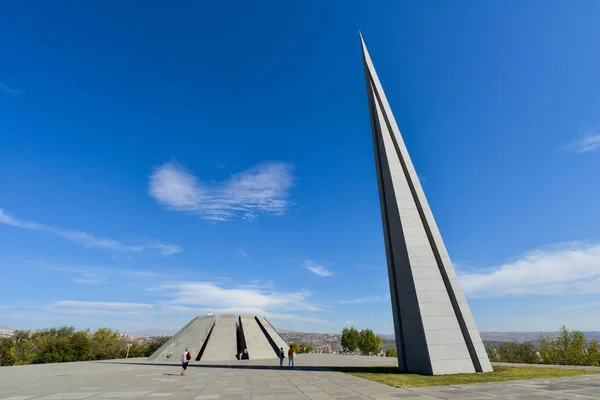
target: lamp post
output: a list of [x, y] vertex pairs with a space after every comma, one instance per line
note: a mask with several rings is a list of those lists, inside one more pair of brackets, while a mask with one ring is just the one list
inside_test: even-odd
[[132, 345], [132, 343], [128, 343], [127, 345], [126, 360], [128, 357], [129, 350]]

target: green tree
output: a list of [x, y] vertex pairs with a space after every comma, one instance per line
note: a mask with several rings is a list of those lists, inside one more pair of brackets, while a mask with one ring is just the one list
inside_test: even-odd
[[[120, 351], [118, 357], [121, 358], [125, 358], [126, 356], [130, 358], [141, 357], [145, 357], [145, 344], [138, 340], [127, 338], [121, 337], [119, 347]], [[129, 352], [126, 350], [129, 344]]]
[[541, 337], [540, 342], [539, 349], [540, 357], [543, 363], [546, 364], [560, 365], [561, 361], [561, 356], [557, 344], [553, 339], [546, 337]]
[[152, 340], [144, 344], [143, 355], [141, 356], [145, 357], [148, 357], [154, 353], [157, 350], [171, 338], [170, 336], [166, 336], [162, 337], [159, 337]]
[[341, 345], [346, 351], [351, 352], [355, 352], [359, 347], [360, 334], [358, 330], [353, 327], [348, 328], [344, 328], [342, 332]]
[[92, 337], [92, 343], [93, 359], [98, 360], [102, 360], [119, 358], [122, 354], [123, 358], [125, 353], [122, 353], [122, 343], [119, 339], [119, 333], [108, 328], [99, 328], [94, 333]]
[[16, 360], [15, 355], [15, 343], [13, 339], [8, 337], [6, 338], [0, 338], [0, 366], [10, 366], [14, 365]]
[[314, 349], [314, 347], [310, 345], [304, 344], [300, 344], [298, 348], [298, 353], [300, 354], [304, 354], [311, 353]]
[[75, 328], [71, 327], [62, 327], [60, 328], [51, 328], [36, 332], [33, 339], [37, 341], [37, 350], [32, 361], [34, 364], [77, 361], [76, 355], [71, 345], [71, 339], [75, 332]]
[[[531, 364], [540, 362], [537, 352], [538, 350], [536, 346], [531, 343], [520, 343], [513, 341], [508, 342], [503, 342], [498, 346], [497, 351], [498, 356], [502, 362], [521, 363], [526, 363]], [[495, 359], [496, 357], [491, 358]]]
[[35, 334], [32, 330], [16, 330], [13, 334], [13, 338], [15, 346], [15, 365], [20, 365], [31, 364], [37, 352], [37, 346]]
[[507, 362], [512, 363], [517, 362], [518, 356], [518, 343], [514, 341], [506, 341], [508, 342], [503, 342], [499, 345], [497, 350], [499, 358], [503, 362]]
[[528, 364], [532, 364], [539, 363], [540, 359], [538, 353], [538, 347], [531, 343], [522, 343], [519, 347], [519, 362]]
[[589, 358], [593, 358], [598, 346], [591, 342], [588, 344], [583, 333], [579, 331], [569, 331], [564, 325], [561, 329], [560, 335], [554, 339], [542, 337], [540, 347], [540, 355], [544, 363], [548, 364], [567, 365], [585, 365], [589, 362], [594, 362]]
[[299, 353], [299, 345], [297, 343], [293, 342], [291, 342], [290, 344], [289, 342], [289, 347], [293, 349], [294, 351], [294, 353]]
[[358, 346], [362, 353], [362, 354], [369, 355], [379, 353], [382, 349], [382, 340], [380, 336], [375, 335], [373, 331], [369, 329], [365, 329], [360, 332]]
[[586, 351], [586, 364], [584, 365], [591, 366], [600, 366], [600, 345], [596, 339], [592, 339], [588, 344]]
[[73, 355], [73, 361], [85, 361], [93, 359], [93, 349], [92, 336], [91, 332], [88, 328], [87, 330], [74, 332], [70, 338], [69, 345], [71, 347], [71, 351]]
[[387, 349], [386, 348], [385, 355], [386, 353], [386, 357], [398, 357], [397, 348], [395, 347], [391, 347]]

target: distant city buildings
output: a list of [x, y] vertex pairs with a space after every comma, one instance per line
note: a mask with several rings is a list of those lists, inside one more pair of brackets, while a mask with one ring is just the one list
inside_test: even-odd
[[14, 333], [14, 331], [13, 330], [5, 329], [0, 329], [0, 337], [12, 337]]

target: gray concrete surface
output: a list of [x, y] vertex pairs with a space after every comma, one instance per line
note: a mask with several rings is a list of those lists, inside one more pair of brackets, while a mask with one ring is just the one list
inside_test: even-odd
[[250, 360], [267, 359], [277, 359], [278, 357], [263, 331], [256, 320], [253, 316], [240, 316], [239, 320], [241, 328]]
[[235, 315], [220, 315], [214, 326], [201, 359], [200, 361], [205, 361], [236, 360], [237, 350], [237, 324]]
[[[149, 357], [149, 361], [160, 362], [168, 362], [179, 363], [180, 358], [186, 347], [188, 347], [193, 356], [193, 360], [197, 358], [214, 324], [216, 319], [214, 315], [198, 317], [193, 319], [179, 331], [168, 341]], [[167, 357], [169, 353], [173, 353], [171, 357]]]
[[267, 334], [267, 339], [274, 345], [276, 349], [284, 348], [284, 353], [287, 358], [287, 353], [289, 349], [288, 345], [278, 333], [266, 318], [257, 316], [256, 318], [259, 324], [264, 329]]
[[491, 371], [491, 366], [474, 320], [457, 278], [449, 256], [402, 137], [362, 37], [361, 41], [378, 181], [394, 322], [399, 364], [403, 370], [425, 374], [447, 374]]
[[328, 371], [327, 366], [392, 365], [398, 361], [391, 359], [371, 357], [314, 354], [298, 356], [295, 369], [279, 368], [277, 360], [239, 361], [221, 365], [196, 364], [189, 367], [187, 377], [179, 376], [179, 367], [166, 364], [152, 363], [142, 359], [4, 367], [0, 367], [0, 400], [61, 399], [155, 399], [236, 400], [388, 400], [485, 399], [586, 399], [591, 400], [600, 398], [600, 374], [545, 380], [513, 381], [498, 383], [400, 389], [351, 376], [343, 373]]

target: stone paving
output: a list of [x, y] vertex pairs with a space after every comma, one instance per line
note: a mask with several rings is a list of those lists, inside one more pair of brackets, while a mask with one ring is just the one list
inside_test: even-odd
[[279, 368], [278, 361], [240, 361], [235, 364], [225, 365], [196, 363], [188, 368], [188, 376], [179, 376], [179, 368], [175, 365], [149, 363], [144, 359], [37, 365], [0, 368], [0, 399], [22, 400], [33, 399], [148, 399], [245, 400], [401, 400], [468, 399], [600, 399], [600, 374], [547, 380], [512, 381], [508, 382], [421, 388], [399, 389], [337, 372], [328, 371], [326, 366], [359, 366], [392, 364], [395, 360], [385, 358], [317, 355], [304, 355], [297, 358], [295, 369]]

